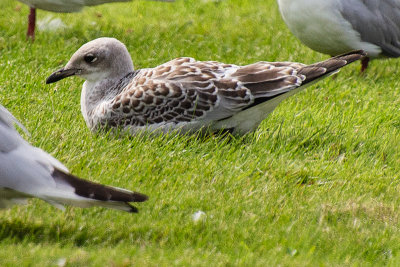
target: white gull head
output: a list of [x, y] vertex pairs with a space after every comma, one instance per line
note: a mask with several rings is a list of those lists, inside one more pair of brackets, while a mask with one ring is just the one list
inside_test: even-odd
[[87, 124], [91, 129], [96, 122], [90, 121], [90, 113], [96, 107], [100, 105], [104, 100], [115, 96], [115, 92], [112, 91], [113, 85], [117, 83], [128, 74], [134, 72], [134, 67], [130, 55], [125, 45], [121, 42], [114, 38], [102, 37], [89, 42], [80, 47], [72, 56], [65, 67], [51, 74], [46, 81], [46, 83], [52, 83], [73, 75], [79, 76], [86, 80], [82, 88], [81, 103], [81, 110]]
[[90, 82], [96, 83], [104, 79], [113, 79], [122, 77], [128, 73], [133, 71], [134, 69], [130, 55], [124, 44], [114, 38], [102, 37], [89, 42], [80, 47], [73, 55], [65, 67], [55, 72], [47, 79], [47, 83], [51, 83], [73, 75], [77, 75]]

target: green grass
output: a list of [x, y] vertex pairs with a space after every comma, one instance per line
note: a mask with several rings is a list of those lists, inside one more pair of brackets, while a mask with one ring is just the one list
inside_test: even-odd
[[[157, 136], [118, 137], [91, 133], [86, 126], [80, 113], [80, 92], [83, 81], [78, 78], [70, 78], [53, 85], [45, 85], [46, 77], [65, 64], [78, 47], [88, 41], [101, 36], [114, 36], [126, 44], [137, 68], [152, 67], [179, 56], [191, 56], [201, 60], [216, 60], [228, 63], [246, 64], [261, 60], [286, 60], [310, 63], [328, 58], [305, 47], [292, 36], [281, 20], [275, 0], [178, 1], [173, 4], [139, 1], [88, 8], [77, 14], [57, 14], [38, 11], [38, 20], [50, 15], [60, 18], [68, 25], [67, 29], [54, 32], [38, 32], [34, 43], [25, 41], [27, 7], [13, 0], [1, 0], [0, 5], [0, 102], [18, 117], [31, 133], [29, 140], [33, 145], [41, 147], [62, 161], [75, 174], [91, 180], [136, 190], [148, 194], [151, 200], [139, 205], [140, 213], [136, 215], [98, 208], [88, 209], [68, 208], [64, 213], [40, 200], [32, 200], [28, 206], [18, 206], [0, 212], [0, 266], [53, 266], [65, 259], [66, 266], [269, 266], [273, 265], [290, 266], [340, 266], [399, 265], [400, 261], [400, 180], [400, 129], [398, 60], [374, 61], [364, 76], [359, 75], [359, 63], [344, 68], [335, 78], [328, 78], [285, 101], [267, 118], [253, 134], [234, 138], [165, 135]], [[207, 217], [203, 222], [194, 223], [191, 216], [198, 210], [204, 211]]]

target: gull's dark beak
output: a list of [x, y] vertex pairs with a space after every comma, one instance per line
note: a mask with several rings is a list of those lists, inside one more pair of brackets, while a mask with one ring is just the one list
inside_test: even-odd
[[56, 71], [49, 76], [46, 80], [46, 84], [48, 84], [56, 82], [60, 80], [68, 77], [71, 76], [75, 75], [78, 71], [78, 69], [66, 69], [62, 68], [62, 69]]

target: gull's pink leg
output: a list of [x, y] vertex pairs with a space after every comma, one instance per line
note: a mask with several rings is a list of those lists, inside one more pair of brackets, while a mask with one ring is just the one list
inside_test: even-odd
[[28, 26], [27, 35], [27, 39], [31, 39], [33, 41], [35, 38], [35, 32], [36, 14], [36, 9], [31, 7], [30, 9], [30, 13], [28, 17]]
[[365, 73], [363, 72], [367, 69], [369, 61], [369, 57], [363, 57], [361, 60], [361, 73]]

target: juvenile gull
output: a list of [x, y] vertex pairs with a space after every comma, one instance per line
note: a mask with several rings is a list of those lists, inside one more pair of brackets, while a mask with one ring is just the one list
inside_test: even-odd
[[342, 67], [360, 58], [365, 54], [361, 51], [356, 51], [307, 66], [301, 63], [283, 62], [260, 62], [245, 66], [240, 66], [212, 61], [197, 61], [192, 58], [178, 58], [154, 68], [134, 70], [131, 58], [124, 44], [113, 38], [99, 38], [84, 45], [73, 54], [66, 66], [50, 75], [45, 83], [52, 83], [72, 75], [78, 75], [86, 80], [83, 86], [81, 98], [81, 110], [88, 127], [93, 131], [103, 126], [121, 127], [132, 133], [145, 130], [166, 132], [178, 128], [181, 133], [207, 128], [212, 131], [227, 130], [241, 134], [254, 130], [281, 101], [299, 91], [312, 82], [335, 72]]
[[14, 204], [22, 204], [29, 198], [39, 198], [59, 208], [63, 209], [63, 205], [72, 205], [82, 207], [100, 206], [115, 209], [131, 212], [138, 212], [137, 208], [128, 203], [130, 202], [141, 202], [147, 200], [147, 196], [142, 194], [115, 187], [107, 186], [84, 180], [70, 174], [64, 165], [41, 149], [32, 146], [24, 140], [14, 128], [14, 123], [23, 127], [7, 109], [0, 105], [0, 208], [6, 208]]
[[364, 71], [368, 65], [369, 59], [384, 57], [400, 57], [400, 0], [277, 0], [282, 17], [290, 30], [302, 42], [313, 50], [333, 56], [355, 50], [362, 49], [369, 55], [363, 59], [361, 71]]
[[[36, 13], [36, 9], [40, 9], [53, 12], [62, 13], [68, 13], [79, 12], [83, 7], [88, 6], [93, 6], [107, 3], [118, 2], [127, 2], [132, 0], [17, 0], [29, 6], [30, 8], [30, 13], [28, 16], [28, 23], [27, 38], [34, 40], [35, 35]], [[152, 0], [154, 1], [158, 1], [171, 2], [175, 0]]]

